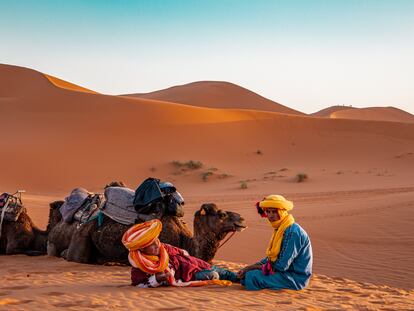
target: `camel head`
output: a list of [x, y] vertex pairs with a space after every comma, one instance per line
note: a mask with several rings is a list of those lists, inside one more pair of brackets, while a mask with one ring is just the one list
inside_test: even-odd
[[49, 218], [47, 228], [48, 233], [57, 223], [59, 223], [62, 218], [62, 216], [60, 212], [60, 207], [63, 205], [64, 201], [60, 201], [62, 200], [58, 201], [55, 201], [50, 203], [49, 206], [50, 206], [49, 213]]
[[206, 236], [212, 233], [216, 236], [218, 240], [224, 239], [227, 234], [231, 232], [239, 232], [243, 230], [247, 227], [244, 219], [240, 214], [229, 211], [224, 211], [217, 208], [216, 204], [212, 203], [204, 203], [201, 207], [195, 214], [194, 223], [194, 230], [196, 234]]

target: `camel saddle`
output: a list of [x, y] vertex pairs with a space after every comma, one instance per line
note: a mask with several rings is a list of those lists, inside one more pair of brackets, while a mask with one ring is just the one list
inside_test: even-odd
[[133, 203], [136, 210], [140, 214], [163, 214], [180, 217], [184, 217], [184, 199], [173, 184], [169, 182], [162, 182], [158, 179], [150, 177], [143, 181], [139, 187], [135, 191], [135, 195]]
[[157, 211], [162, 211], [159, 209], [151, 209], [151, 208], [143, 213], [137, 212], [134, 206], [134, 202], [135, 192], [131, 189], [124, 187], [107, 187], [104, 193], [105, 201], [102, 205], [101, 209], [102, 213], [115, 221], [121, 224], [127, 225], [131, 225], [140, 222], [146, 221], [157, 218], [161, 218], [161, 213], [157, 213]]
[[101, 203], [103, 200], [103, 198], [101, 194], [90, 194], [86, 199], [80, 208], [75, 212], [74, 217], [73, 215], [74, 220], [78, 221], [80, 226], [81, 225], [87, 223], [99, 217], [100, 211], [100, 207]]
[[82, 188], [75, 188], [68, 197], [65, 198], [65, 200], [64, 204], [60, 207], [60, 211], [62, 215], [63, 220], [68, 223], [70, 223], [73, 221], [73, 217], [76, 212], [81, 208], [87, 199], [91, 194], [86, 189]]
[[18, 197], [11, 195], [7, 193], [4, 193], [0, 195], [0, 213], [2, 220], [10, 221], [15, 222], [19, 217], [21, 213], [25, 211], [25, 209], [21, 201]]

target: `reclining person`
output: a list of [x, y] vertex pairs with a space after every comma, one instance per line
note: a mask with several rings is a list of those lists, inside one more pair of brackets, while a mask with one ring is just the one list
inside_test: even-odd
[[239, 281], [235, 273], [230, 271], [216, 266], [212, 266], [208, 263], [198, 258], [189, 255], [186, 250], [163, 243], [161, 243], [158, 237], [162, 229], [162, 223], [157, 219], [132, 226], [123, 236], [122, 241], [126, 248], [130, 251], [128, 258], [132, 266], [131, 275], [131, 282], [133, 286], [144, 287], [157, 287], [161, 285], [186, 286], [200, 286], [209, 284], [230, 285], [231, 283], [223, 280], [232, 281]]
[[293, 216], [287, 213], [293, 208], [293, 202], [286, 200], [282, 195], [269, 195], [256, 205], [259, 213], [262, 217], [266, 217], [273, 228], [273, 234], [266, 252], [266, 258], [239, 271], [238, 276], [241, 280], [241, 284], [245, 286], [247, 290], [273, 289], [289, 289], [298, 290], [302, 289], [308, 285], [312, 272], [312, 249], [310, 240], [307, 234], [294, 220]]

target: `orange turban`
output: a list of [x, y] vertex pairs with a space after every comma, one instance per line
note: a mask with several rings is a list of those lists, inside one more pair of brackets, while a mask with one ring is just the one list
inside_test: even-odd
[[[164, 271], [168, 268], [169, 257], [167, 252], [162, 244], [158, 239], [158, 237], [162, 229], [162, 223], [157, 218], [140, 224], [134, 225], [125, 232], [122, 238], [122, 242], [126, 248], [130, 251], [128, 258], [131, 265], [149, 274], [153, 274]], [[160, 250], [160, 256], [153, 256], [141, 253], [140, 249], [144, 248], [155, 242], [158, 243]]]

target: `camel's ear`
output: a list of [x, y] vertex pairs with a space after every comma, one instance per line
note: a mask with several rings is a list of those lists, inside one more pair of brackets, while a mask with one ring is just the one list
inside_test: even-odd
[[206, 212], [204, 208], [201, 208], [200, 211], [199, 215], [201, 216], [205, 216], [206, 214]]

